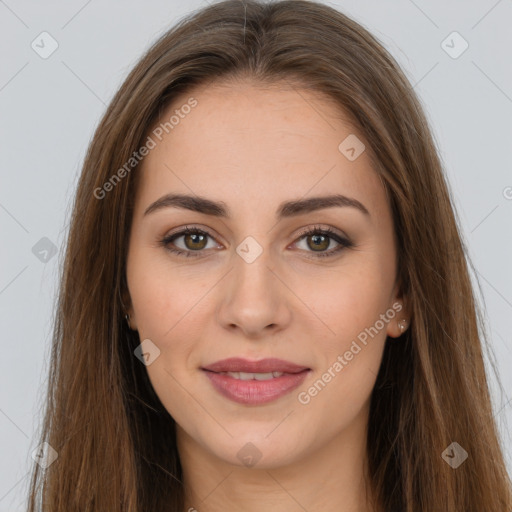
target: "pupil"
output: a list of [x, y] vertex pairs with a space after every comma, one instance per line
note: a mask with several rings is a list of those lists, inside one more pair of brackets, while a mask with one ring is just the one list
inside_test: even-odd
[[326, 248], [325, 246], [321, 247], [320, 246], [322, 243], [322, 241], [318, 240], [324, 238], [324, 246], [326, 237], [323, 235], [313, 235], [312, 237], [314, 241], [314, 245], [318, 248]]
[[[199, 238], [204, 238], [204, 235], [198, 234], [189, 234], [188, 237], [193, 239], [193, 245], [201, 241], [196, 239]], [[202, 246], [201, 246], [198, 248], [202, 248]], [[196, 249], [199, 247], [195, 247]], [[194, 248], [193, 246], [192, 248]]]

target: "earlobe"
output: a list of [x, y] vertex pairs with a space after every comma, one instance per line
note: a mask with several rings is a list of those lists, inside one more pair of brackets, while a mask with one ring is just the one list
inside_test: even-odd
[[402, 319], [397, 322], [397, 325], [399, 329], [400, 333], [400, 335], [404, 333], [408, 326], [408, 322], [406, 319]]
[[[131, 304], [131, 300], [127, 290], [125, 288], [121, 294], [122, 296], [121, 301], [121, 305], [125, 320], [128, 326], [132, 330], [137, 330], [136, 326], [135, 317]], [[127, 303], [130, 306], [126, 306]]]
[[137, 323], [135, 320], [135, 313], [133, 312], [132, 303], [130, 295], [125, 278], [122, 283], [121, 288], [119, 293], [119, 297], [121, 301], [121, 311], [123, 312], [124, 318], [130, 330], [135, 331], [137, 330]]
[[399, 338], [402, 334], [406, 332], [410, 324], [410, 316], [405, 297], [397, 298], [393, 301], [393, 308], [395, 312], [395, 317], [389, 322], [387, 332], [387, 336], [394, 338]]
[[387, 335], [393, 338], [398, 338], [404, 333], [405, 333], [409, 325], [408, 319], [404, 317], [402, 313], [398, 313], [396, 317], [388, 324]]
[[125, 319], [129, 328], [130, 329], [136, 331], [137, 331], [136, 324], [135, 320], [134, 322], [134, 317], [133, 312], [131, 315], [130, 312], [126, 312], [125, 317]]

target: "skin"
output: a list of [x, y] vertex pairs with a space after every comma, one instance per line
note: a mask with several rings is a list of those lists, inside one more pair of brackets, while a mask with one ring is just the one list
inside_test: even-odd
[[[177, 423], [177, 440], [187, 493], [186, 510], [212, 511], [378, 511], [366, 499], [366, 437], [370, 397], [379, 368], [386, 338], [400, 336], [398, 321], [409, 318], [395, 277], [396, 253], [392, 214], [382, 183], [372, 167], [368, 149], [352, 162], [338, 150], [338, 144], [354, 131], [337, 105], [317, 93], [280, 84], [274, 87], [244, 81], [198, 88], [177, 98], [163, 115], [166, 120], [193, 95], [199, 104], [143, 159], [131, 230], [127, 266], [131, 327], [139, 332], [140, 340], [150, 339], [161, 352], [146, 368], [156, 394]], [[304, 384], [290, 393], [264, 405], [242, 405], [222, 396], [212, 386], [200, 367], [234, 355], [256, 360], [273, 356], [312, 368]], [[308, 404], [299, 403], [298, 394], [309, 389], [350, 346], [360, 333], [371, 326], [399, 300], [403, 308], [353, 358]], [[338, 193], [357, 199], [369, 210], [369, 217], [353, 207], [328, 208], [275, 222], [274, 214], [281, 201]], [[229, 220], [187, 210], [167, 207], [144, 216], [145, 208], [168, 192], [196, 195], [223, 202], [234, 214]], [[334, 238], [315, 249], [313, 236], [300, 237], [302, 229], [318, 225], [348, 237], [355, 245], [324, 259], [315, 255], [339, 247]], [[174, 247], [191, 252], [201, 246], [198, 258], [172, 254], [158, 241], [188, 225], [211, 232], [203, 245], [184, 235], [174, 240]], [[235, 250], [248, 235], [261, 245], [263, 253], [250, 265]], [[236, 455], [249, 442], [256, 446], [261, 457], [255, 466], [247, 467]]]

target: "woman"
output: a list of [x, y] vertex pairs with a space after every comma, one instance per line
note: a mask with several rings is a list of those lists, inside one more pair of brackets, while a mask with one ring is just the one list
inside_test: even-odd
[[29, 511], [215, 511], [219, 510], [328, 511], [511, 511], [511, 488], [497, 434], [482, 357], [478, 315], [453, 206], [431, 134], [419, 102], [396, 62], [367, 30], [328, 6], [300, 0], [263, 3], [228, 0], [208, 7], [187, 18], [162, 37], [137, 64], [112, 101], [91, 142], [78, 187], [62, 277], [53, 348], [47, 410], [42, 437], [53, 456], [34, 470]]

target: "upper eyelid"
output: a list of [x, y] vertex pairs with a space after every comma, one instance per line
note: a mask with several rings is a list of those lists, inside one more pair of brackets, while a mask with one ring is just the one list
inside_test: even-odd
[[[299, 232], [295, 235], [295, 239], [304, 237], [306, 235], [311, 231], [330, 231], [332, 232], [325, 235], [327, 236], [337, 236], [350, 242], [350, 237], [348, 236], [342, 231], [329, 225], [322, 225], [317, 223], [300, 229]], [[179, 238], [179, 236], [183, 236], [187, 230], [203, 232], [208, 236], [216, 240], [217, 236], [212, 233], [210, 229], [199, 225], [185, 225], [184, 227], [178, 228], [174, 231], [161, 237], [164, 239], [169, 239], [173, 237]]]
[[[295, 244], [299, 242], [304, 238], [313, 232], [327, 232], [323, 234], [338, 244], [338, 247], [343, 246], [347, 248], [355, 246], [350, 237], [347, 236], [344, 232], [338, 233], [339, 228], [335, 228], [329, 225], [322, 225], [317, 223], [300, 229], [299, 233], [296, 234], [292, 243]], [[209, 229], [199, 225], [186, 225], [183, 227], [179, 228], [175, 231], [165, 236], [160, 240], [166, 244], [173, 242], [176, 240], [187, 234], [187, 230], [193, 232], [197, 231], [205, 234], [218, 244], [217, 238]], [[176, 251], [182, 252], [195, 253], [192, 251], [187, 249], [177, 248]], [[322, 254], [327, 254], [331, 252], [335, 252], [336, 248], [325, 252]], [[197, 255], [202, 252], [208, 252], [205, 250], [197, 251]]]
[[194, 226], [186, 225], [185, 227], [179, 228], [177, 230], [166, 235], [164, 235], [163, 239], [176, 239], [187, 234], [187, 230], [193, 231], [197, 231], [203, 233], [213, 239], [213, 240], [217, 241], [217, 237], [208, 229], [200, 226]]

